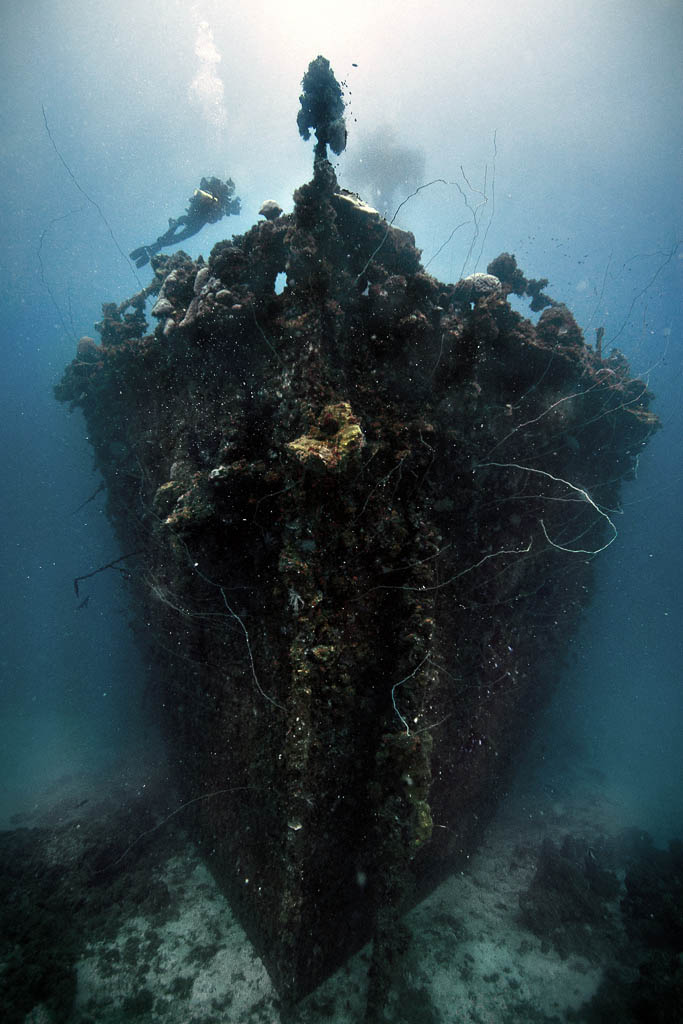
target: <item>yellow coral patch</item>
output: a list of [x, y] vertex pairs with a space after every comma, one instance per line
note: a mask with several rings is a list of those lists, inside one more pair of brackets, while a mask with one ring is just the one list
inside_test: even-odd
[[341, 472], [354, 455], [361, 450], [365, 442], [359, 422], [354, 415], [348, 402], [344, 401], [325, 407], [309, 434], [303, 435], [286, 445], [287, 449], [305, 468], [315, 472]]

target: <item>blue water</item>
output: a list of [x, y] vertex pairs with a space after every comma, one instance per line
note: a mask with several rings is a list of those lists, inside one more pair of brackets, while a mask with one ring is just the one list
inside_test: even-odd
[[[442, 178], [402, 205], [395, 223], [414, 232], [430, 271], [445, 281], [481, 269], [502, 250], [513, 252], [528, 277], [549, 277], [548, 293], [569, 306], [591, 342], [599, 325], [652, 387], [663, 426], [641, 458], [636, 481], [626, 485], [618, 540], [600, 556], [597, 593], [541, 726], [543, 743], [532, 752], [527, 785], [550, 785], [558, 794], [583, 772], [593, 772], [626, 824], [639, 824], [662, 841], [683, 831], [683, 552], [683, 360], [681, 158], [681, 10], [674, 0], [503, 4], [360, 4], [305, 3], [238, 5], [125, 0], [110, 6], [79, 0], [8, 1], [2, 10], [1, 287], [2, 377], [2, 619], [0, 639], [0, 825], [48, 800], [56, 788], [99, 776], [142, 788], [159, 767], [145, 695], [146, 668], [129, 632], [125, 590], [116, 571], [93, 578], [88, 607], [78, 610], [71, 580], [121, 554], [105, 517], [103, 495], [75, 511], [99, 485], [82, 419], [56, 403], [51, 392], [82, 334], [92, 334], [103, 301], [120, 302], [149, 280], [120, 255], [157, 236], [185, 207], [202, 174], [234, 178], [243, 213], [206, 229], [183, 246], [194, 257], [255, 222], [261, 201], [273, 197], [289, 212], [293, 189], [310, 177], [311, 151], [295, 130], [300, 80], [310, 59], [323, 52], [349, 89], [349, 144], [336, 164], [340, 184], [369, 190], [368, 199], [391, 212], [420, 185]], [[386, 145], [369, 182], [366, 168], [380, 129]]]

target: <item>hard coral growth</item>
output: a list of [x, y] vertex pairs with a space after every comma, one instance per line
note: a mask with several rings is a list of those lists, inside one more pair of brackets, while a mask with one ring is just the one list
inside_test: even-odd
[[491, 273], [474, 273], [457, 282], [454, 289], [454, 298], [463, 304], [475, 303], [480, 299], [500, 291], [502, 286], [500, 280]]
[[531, 310], [537, 312], [548, 306], [555, 305], [555, 301], [542, 291], [548, 284], [548, 279], [526, 279], [523, 273], [517, 266], [514, 255], [503, 253], [490, 263], [486, 270], [488, 274], [497, 276], [508, 294], [511, 292], [519, 296], [528, 295], [532, 300], [530, 304]]
[[310, 137], [310, 129], [314, 130], [317, 140], [316, 151], [316, 159], [327, 158], [327, 144], [337, 156], [345, 149], [347, 136], [344, 114], [345, 106], [340, 85], [337, 81], [327, 59], [319, 55], [315, 60], [311, 61], [302, 81], [303, 92], [300, 96], [300, 108], [297, 118], [297, 124], [302, 138], [307, 141]]

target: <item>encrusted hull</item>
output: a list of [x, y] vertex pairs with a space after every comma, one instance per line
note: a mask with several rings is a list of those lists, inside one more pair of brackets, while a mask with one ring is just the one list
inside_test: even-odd
[[[126, 307], [105, 306], [101, 346], [85, 346], [57, 389], [58, 397], [81, 406], [109, 494], [109, 514], [129, 551], [135, 614], [143, 641], [153, 653], [155, 690], [197, 837], [215, 874], [223, 882], [285, 1002], [299, 999], [374, 933], [373, 983], [381, 989], [400, 939], [397, 921], [406, 902], [431, 886], [471, 849], [527, 736], [534, 709], [547, 698], [591, 591], [594, 555], [613, 539], [619, 488], [656, 425], [644, 384], [632, 380], [620, 355], [605, 360], [587, 345], [567, 309], [551, 303], [535, 326], [512, 310], [506, 296], [528, 284], [508, 256], [488, 268], [501, 282], [481, 293], [440, 283], [422, 271], [414, 241], [337, 187], [330, 167], [319, 161], [314, 180], [296, 193], [294, 214], [260, 223], [242, 237], [215, 247], [207, 266], [183, 255], [155, 259], [158, 328], [147, 337]], [[273, 287], [281, 271], [289, 282], [281, 295]]]

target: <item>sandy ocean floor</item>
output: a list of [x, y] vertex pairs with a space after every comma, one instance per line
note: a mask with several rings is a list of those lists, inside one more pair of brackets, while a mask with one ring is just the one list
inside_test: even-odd
[[[0, 995], [5, 1024], [363, 1024], [369, 948], [363, 950], [287, 1016], [281, 1015], [268, 975], [186, 832], [181, 813], [156, 827], [181, 801], [167, 790], [165, 765], [147, 771], [141, 786], [139, 769], [128, 760], [107, 777], [75, 772], [53, 780], [13, 814], [5, 813], [0, 832]], [[632, 819], [633, 811], [599, 771], [574, 767], [561, 773], [546, 771], [540, 789], [524, 771], [487, 830], [483, 844], [464, 866], [407, 915], [411, 941], [397, 974], [385, 1016], [393, 1024], [594, 1024], [603, 1020], [623, 1024], [681, 1024], [683, 1013], [683, 924], [672, 904], [683, 904], [683, 870], [671, 885], [665, 872], [683, 867], [680, 849], [673, 868]], [[644, 863], [656, 895], [652, 907], [632, 901], [630, 919], [621, 910], [627, 872]], [[111, 834], [118, 835], [118, 850], [132, 844], [118, 871], [111, 871]], [[643, 913], [662, 927], [643, 936], [638, 930]], [[645, 968], [650, 988], [643, 997], [633, 994]]]

